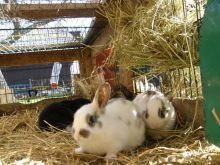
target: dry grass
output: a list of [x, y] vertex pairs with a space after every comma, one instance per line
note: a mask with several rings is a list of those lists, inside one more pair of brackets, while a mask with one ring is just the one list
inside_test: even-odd
[[[123, 0], [116, 1], [110, 1], [101, 8], [101, 13], [108, 19], [110, 26], [114, 29], [114, 33], [110, 42], [111, 55], [106, 62], [109, 64], [116, 63], [119, 67], [128, 69], [132, 71], [139, 77], [145, 75], [149, 78], [156, 75], [166, 74], [168, 73], [173, 74], [172, 72], [178, 69], [191, 69], [192, 72], [190, 76], [195, 77], [193, 70], [193, 68], [199, 66], [199, 54], [198, 49], [200, 18], [202, 18], [204, 13], [204, 5], [206, 4], [206, 0], [198, 0], [194, 1], [190, 0], [155, 0], [149, 1], [145, 0], [141, 1]], [[136, 71], [148, 65], [151, 69], [147, 72]], [[177, 90], [185, 87], [178, 84], [173, 84], [174, 87], [179, 87]], [[179, 79], [184, 80], [186, 76], [180, 75]], [[176, 96], [176, 91], [172, 90], [174, 96]], [[201, 88], [199, 88], [199, 93], [201, 93]], [[197, 88], [195, 85], [193, 88]]]
[[172, 91], [172, 95], [175, 96], [182, 97], [187, 96], [191, 98], [198, 97], [202, 97], [202, 86], [201, 81], [200, 68], [198, 67], [193, 67], [193, 71], [191, 68], [178, 69], [165, 74], [167, 75], [161, 75], [163, 76], [162, 83], [162, 91], [165, 93]]
[[[143, 3], [139, 4], [136, 4], [132, 1], [128, 0], [121, 0], [117, 1], [112, 1], [103, 7], [103, 15], [108, 18], [109, 21], [115, 32], [112, 38], [110, 45], [112, 55], [109, 59], [109, 63], [116, 63], [120, 66], [128, 68], [135, 68], [147, 65], [152, 67], [152, 73], [162, 73], [172, 69], [189, 67], [192, 65], [198, 65], [199, 60], [198, 53], [198, 37], [197, 10], [195, 9], [190, 10], [183, 7], [183, 0], [178, 0], [174, 2], [167, 0], [160, 0], [154, 3], [153, 0], [151, 5]], [[202, 6], [205, 2], [200, 5], [200, 10], [199, 14], [203, 12]], [[183, 15], [187, 12], [187, 16]]]
[[88, 155], [90, 154], [80, 155], [73, 154], [73, 150], [77, 145], [71, 135], [65, 132], [40, 132], [36, 126], [36, 123], [38, 112], [34, 110], [26, 110], [14, 115], [0, 117], [0, 160], [2, 164], [58, 164], [62, 165], [67, 164], [130, 164], [199, 164], [197, 165], [206, 164], [220, 164], [220, 151], [216, 148], [208, 143], [204, 136], [203, 128], [192, 131], [189, 127], [183, 128], [171, 136], [164, 140], [160, 141], [152, 141], [148, 140], [145, 145], [142, 146], [136, 150], [120, 153], [117, 160], [109, 162], [105, 161], [102, 156]]
[[[152, 141], [148, 140], [144, 145], [135, 150], [119, 153], [118, 159], [108, 163], [103, 157], [89, 154], [79, 155], [74, 154], [73, 149], [78, 146], [70, 134], [65, 132], [41, 132], [36, 126], [38, 112], [32, 109], [22, 111], [14, 115], [0, 117], [0, 160], [2, 164], [40, 164], [58, 164], [63, 165], [74, 164], [125, 164], [129, 165], [138, 164], [148, 164], [152, 165], [157, 164], [220, 164], [220, 150], [209, 143], [205, 138], [203, 129], [192, 130], [190, 125], [186, 126], [162, 141]], [[195, 22], [195, 16], [185, 17], [177, 12], [179, 8], [177, 2], [182, 2], [182, 0], [176, 1], [175, 9], [165, 0], [158, 1], [155, 6], [152, 0], [152, 8], [145, 5], [145, 1], [139, 5], [135, 6], [127, 0], [124, 0], [125, 4], [120, 5], [121, 1], [113, 1], [104, 8], [104, 13], [114, 29], [116, 33], [112, 37], [111, 45], [112, 55], [108, 60], [109, 63], [117, 63], [120, 67], [132, 69], [146, 65], [153, 67], [149, 74], [154, 74], [163, 73], [178, 68], [192, 67], [198, 65], [199, 58], [197, 49], [198, 43], [198, 38], [197, 25]], [[92, 77], [84, 80], [80, 80], [79, 85], [83, 88], [85, 95], [91, 98], [101, 79], [95, 80]], [[93, 80], [95, 85], [92, 85]]]
[[98, 68], [95, 68], [89, 77], [84, 78], [83, 76], [83, 78], [79, 78], [75, 80], [76, 82], [76, 90], [78, 90], [77, 94], [78, 93], [79, 93], [83, 95], [83, 96], [92, 100], [99, 85], [105, 82], [103, 73], [105, 73]]

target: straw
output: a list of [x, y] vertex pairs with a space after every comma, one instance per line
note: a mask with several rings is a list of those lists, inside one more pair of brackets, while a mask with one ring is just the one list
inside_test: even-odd
[[118, 158], [114, 161], [108, 162], [101, 156], [90, 154], [77, 155], [73, 151], [78, 145], [73, 138], [71, 134], [64, 131], [43, 132], [38, 129], [36, 125], [37, 121], [38, 111], [34, 109], [30, 109], [26, 110], [23, 110], [14, 115], [4, 116], [0, 117], [0, 161], [4, 164], [16, 164], [15, 161], [25, 164], [33, 163], [38, 164], [61, 164], [59, 165], [68, 164], [108, 164], [130, 164], [179, 164], [181, 163], [186, 164], [218, 164], [220, 161], [220, 150], [207, 142], [204, 136], [204, 128], [199, 128], [193, 131], [190, 125], [186, 125], [180, 129], [173, 131], [171, 135], [164, 139], [159, 141], [155, 141], [148, 139], [146, 141], [143, 145], [136, 149], [128, 151], [124, 151], [118, 154]]

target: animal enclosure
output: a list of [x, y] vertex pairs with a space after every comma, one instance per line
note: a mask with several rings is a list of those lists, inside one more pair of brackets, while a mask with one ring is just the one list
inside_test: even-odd
[[[1, 41], [0, 45], [1, 59], [1, 75], [0, 80], [1, 96], [1, 100], [0, 104], [4, 104], [16, 102], [20, 102], [29, 103], [33, 101], [38, 101], [45, 98], [71, 96], [76, 94], [75, 85], [75, 81], [80, 74], [83, 77], [88, 76], [92, 70], [90, 50], [84, 50], [85, 44], [89, 44], [94, 39], [89, 36], [94, 34], [97, 30], [102, 29], [105, 25], [93, 26], [97, 21], [102, 22], [103, 18], [94, 19], [94, 14], [98, 4], [95, 1], [90, 3], [82, 1], [73, 2], [51, 1], [15, 1], [7, 3], [6, 1], [1, 4], [2, 10], [0, 37]], [[90, 17], [78, 11], [79, 16], [74, 18], [76, 14], [68, 12], [71, 8], [73, 10], [75, 9], [83, 12], [86, 11], [93, 13]], [[65, 14], [69, 13], [71, 15], [62, 19], [62, 11]], [[60, 15], [56, 15], [55, 8], [60, 9]], [[39, 14], [38, 6], [42, 9], [42, 13]], [[52, 5], [54, 8], [50, 8]], [[16, 16], [17, 13], [19, 17]]]
[[[209, 143], [205, 135], [204, 124], [203, 106], [204, 100], [202, 90], [200, 63], [200, 57], [198, 47], [200, 30], [207, 1], [203, 0], [123, 0], [112, 1], [106, 0], [0, 0], [0, 126], [0, 164], [96, 164], [220, 164], [220, 149]], [[136, 149], [120, 152], [117, 158], [111, 161], [106, 160], [103, 156], [91, 154], [77, 154], [72, 151], [79, 146], [70, 133], [63, 130], [49, 132], [40, 130], [37, 126], [39, 113], [51, 103], [83, 97], [90, 99], [94, 97], [97, 87], [105, 81], [109, 82], [113, 89], [121, 84], [128, 88], [134, 95], [145, 92], [150, 89], [159, 91], [173, 98], [172, 103], [177, 113], [177, 121], [174, 130], [168, 131], [169, 136], [161, 140], [147, 139], [144, 144]]]

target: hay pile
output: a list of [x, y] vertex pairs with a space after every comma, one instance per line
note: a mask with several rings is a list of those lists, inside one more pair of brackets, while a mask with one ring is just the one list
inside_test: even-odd
[[[175, 0], [177, 1], [167, 0], [151, 1], [151, 5], [145, 1], [136, 2], [129, 0], [120, 0], [118, 1], [111, 1], [102, 8], [102, 13], [108, 20], [114, 31], [110, 45], [112, 55], [108, 62], [111, 63], [117, 63], [119, 66], [131, 69], [141, 67], [146, 65], [151, 67], [152, 69], [150, 74], [162, 73], [173, 69], [189, 67], [193, 65], [198, 65], [199, 60], [198, 49], [198, 23], [197, 18], [202, 15], [204, 11], [202, 7], [206, 2], [197, 1], [201, 3], [195, 4], [192, 2], [188, 7], [189, 0]], [[193, 4], [193, 7], [189, 6]]]
[[192, 131], [189, 126], [178, 133], [164, 140], [156, 142], [149, 141], [143, 146], [136, 150], [120, 153], [118, 159], [112, 162], [106, 162], [102, 157], [98, 156], [85, 154], [86, 155], [77, 155], [72, 152], [77, 145], [71, 136], [71, 135], [65, 132], [42, 132], [37, 129], [36, 123], [38, 112], [32, 109], [33, 110], [25, 110], [15, 115], [5, 116], [0, 117], [0, 162], [3, 164], [36, 164], [40, 165], [45, 164], [58, 164], [62, 165], [67, 164], [81, 164], [117, 164], [183, 164], [220, 164], [220, 151], [205, 140], [203, 128]]
[[105, 82], [104, 76], [104, 72], [99, 70], [99, 68], [95, 68], [92, 72], [90, 76], [86, 77], [78, 78], [74, 81], [76, 81], [76, 90], [77, 95], [79, 93], [84, 96], [84, 97], [89, 99], [92, 100], [99, 85]]
[[[144, 0], [140, 1], [136, 0], [119, 0], [117, 1], [108, 1], [101, 9], [101, 14], [107, 18], [114, 32], [114, 33], [110, 42], [111, 55], [106, 62], [109, 64], [115, 63], [120, 67], [130, 70], [135, 73], [136, 77], [133, 79], [137, 79], [143, 75], [150, 79], [155, 76], [165, 74], [171, 74], [175, 71], [179, 72], [178, 69], [191, 70], [191, 75], [181, 74], [177, 75], [178, 80], [172, 82], [171, 86], [175, 87], [175, 89], [165, 89], [164, 93], [172, 90], [174, 96], [179, 96], [176, 91], [185, 92], [179, 90], [183, 90], [186, 86], [184, 80], [189, 79], [195, 82], [194, 84], [190, 84], [192, 88], [197, 88], [191, 93], [195, 93], [195, 96], [201, 96], [202, 90], [201, 88], [200, 77], [196, 76], [200, 74], [199, 70], [194, 71], [199, 64], [199, 56], [198, 47], [200, 23], [204, 13], [204, 5], [208, 2], [205, 0], [198, 0], [194, 1], [190, 0], [150, 0], [152, 1]], [[190, 97], [189, 91], [185, 97]], [[149, 70], [145, 71], [146, 66], [150, 68]], [[197, 81], [195, 77], [199, 77]], [[167, 83], [171, 83], [169, 79]]]

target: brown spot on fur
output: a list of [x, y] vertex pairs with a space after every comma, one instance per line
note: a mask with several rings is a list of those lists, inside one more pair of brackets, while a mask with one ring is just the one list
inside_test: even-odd
[[118, 92], [113, 93], [111, 97], [114, 98], [125, 98], [124, 94], [120, 91], [116, 91]]
[[90, 132], [88, 130], [84, 129], [80, 129], [79, 134], [81, 136], [85, 138], [88, 138], [90, 134]]
[[146, 119], [150, 117], [149, 116], [148, 110], [147, 110], [143, 112], [144, 116]]
[[150, 95], [155, 95], [156, 93], [156, 91], [153, 91], [149, 90], [145, 92], [148, 94], [146, 95], [152, 96]]
[[124, 98], [129, 100], [133, 100], [134, 96], [134, 93], [129, 90], [126, 86], [122, 84], [119, 84], [113, 87], [112, 96], [110, 97], [115, 98]]

